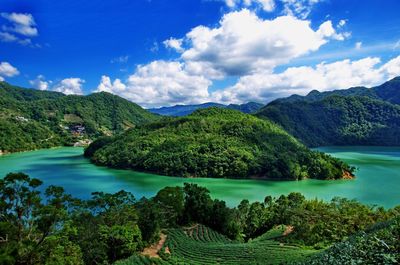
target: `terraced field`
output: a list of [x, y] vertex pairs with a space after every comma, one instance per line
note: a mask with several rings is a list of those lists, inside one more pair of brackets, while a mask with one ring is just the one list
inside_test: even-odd
[[[159, 252], [160, 259], [152, 259], [141, 256], [134, 256], [124, 261], [115, 264], [122, 265], [143, 264], [147, 265], [154, 264], [191, 264], [195, 265], [218, 264], [283, 264], [304, 260], [307, 257], [315, 253], [315, 251], [301, 249], [295, 246], [285, 245], [273, 240], [268, 236], [264, 236], [247, 243], [232, 241], [220, 234], [202, 225], [198, 225], [191, 228], [183, 229], [173, 229], [169, 230], [167, 239], [163, 247]], [[278, 231], [274, 231], [274, 233], [270, 233], [272, 237], [276, 237]]]

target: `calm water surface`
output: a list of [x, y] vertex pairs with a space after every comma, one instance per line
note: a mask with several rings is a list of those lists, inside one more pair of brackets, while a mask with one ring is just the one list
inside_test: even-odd
[[83, 148], [65, 148], [43, 150], [0, 156], [0, 176], [2, 177], [9, 172], [23, 172], [44, 181], [46, 185], [59, 185], [64, 187], [68, 193], [81, 198], [88, 198], [93, 191], [115, 192], [122, 189], [132, 192], [138, 198], [144, 196], [149, 197], [154, 195], [157, 191], [166, 186], [181, 186], [185, 182], [197, 183], [208, 188], [211, 192], [212, 197], [224, 200], [231, 206], [235, 206], [244, 198], [254, 201], [258, 200], [262, 201], [266, 195], [278, 196], [292, 192], [301, 192], [308, 198], [318, 198], [326, 200], [339, 196], [358, 200], [364, 203], [381, 205], [387, 207], [392, 207], [400, 204], [400, 148], [382, 147], [327, 147], [318, 149], [342, 159], [358, 168], [356, 180], [325, 181], [311, 180], [287, 182], [247, 180], [207, 179], [186, 179], [148, 174], [125, 170], [116, 170], [95, 166], [82, 156]]

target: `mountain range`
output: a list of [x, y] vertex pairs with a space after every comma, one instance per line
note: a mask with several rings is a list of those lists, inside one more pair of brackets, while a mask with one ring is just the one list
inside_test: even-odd
[[274, 121], [308, 146], [345, 145], [375, 145], [396, 146], [400, 145], [400, 76], [378, 86], [370, 88], [362, 87], [356, 87], [348, 89], [325, 92], [312, 91], [306, 96], [295, 95], [282, 99], [278, 99], [270, 103], [257, 112], [256, 116]]
[[254, 102], [250, 102], [243, 104], [231, 104], [227, 105], [211, 102], [201, 104], [193, 105], [177, 105], [169, 107], [154, 108], [148, 109], [150, 112], [161, 115], [168, 116], [184, 116], [188, 115], [192, 113], [196, 110], [201, 109], [212, 107], [231, 109], [238, 110], [244, 113], [250, 114], [256, 112], [264, 106], [263, 104]]
[[259, 118], [274, 122], [303, 143], [311, 147], [331, 145], [377, 145], [400, 146], [400, 76], [380, 85], [372, 88], [360, 87], [324, 92], [312, 91], [306, 96], [294, 95], [286, 98], [278, 99], [261, 108], [262, 104], [251, 102], [240, 105], [224, 105], [210, 102], [198, 105], [180, 105], [155, 109], [145, 110], [138, 105], [115, 95], [103, 92], [84, 96], [72, 95], [68, 96], [57, 92], [41, 91], [13, 86], [5, 82], [0, 82], [0, 152], [14, 152], [63, 145], [69, 145], [82, 141], [95, 139], [100, 136], [115, 135], [135, 126], [163, 119], [160, 115], [171, 116], [186, 116], [200, 109], [215, 107], [223, 109], [235, 109], [245, 113], [252, 113]]

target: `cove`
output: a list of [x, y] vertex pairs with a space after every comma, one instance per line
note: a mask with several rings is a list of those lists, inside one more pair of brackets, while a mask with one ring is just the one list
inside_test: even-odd
[[0, 176], [4, 177], [8, 172], [23, 172], [40, 179], [47, 185], [58, 185], [64, 187], [67, 192], [78, 198], [89, 198], [91, 193], [95, 191], [114, 192], [124, 189], [133, 193], [137, 198], [154, 196], [157, 191], [167, 186], [182, 186], [184, 182], [196, 183], [209, 189], [213, 198], [225, 200], [229, 206], [235, 206], [243, 199], [263, 201], [266, 195], [270, 195], [275, 197], [292, 192], [300, 192], [310, 199], [315, 198], [329, 200], [336, 196], [344, 197], [357, 200], [370, 205], [377, 205], [387, 207], [392, 207], [400, 204], [400, 148], [390, 147], [353, 147], [326, 147], [317, 149], [342, 159], [357, 168], [356, 180], [322, 181], [316, 180], [294, 181], [273, 181], [218, 179], [186, 179], [174, 177], [169, 177], [126, 170], [118, 170], [95, 166], [83, 157], [83, 149], [69, 147], [41, 150], [0, 156]]

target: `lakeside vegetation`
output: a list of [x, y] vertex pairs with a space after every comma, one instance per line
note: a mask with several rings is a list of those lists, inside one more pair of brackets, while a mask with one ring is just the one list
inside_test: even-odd
[[141, 171], [148, 171], [163, 175], [187, 177], [235, 178], [249, 178], [287, 180], [299, 180], [307, 178], [320, 179], [341, 179], [346, 174], [350, 176], [354, 169], [340, 160], [319, 152], [312, 151], [303, 145], [279, 127], [272, 123], [238, 111], [216, 108], [210, 108], [196, 111], [188, 117], [163, 119], [159, 121], [138, 126], [120, 135], [110, 138], [101, 138], [90, 145], [85, 152], [86, 156], [91, 158], [94, 163], [117, 168], [129, 168]]
[[71, 145], [80, 140], [93, 139], [103, 135], [110, 135], [121, 132], [144, 122], [158, 120], [157, 116], [150, 113], [139, 106], [129, 101], [105, 92], [93, 94], [86, 96], [71, 95], [67, 96], [61, 93], [22, 88], [10, 85], [5, 82], [0, 82], [0, 151], [11, 152], [23, 151], [65, 145]]
[[[262, 259], [287, 263], [311, 258], [316, 260], [331, 257], [340, 261], [350, 262], [369, 246], [369, 242], [375, 242], [375, 255], [362, 256], [366, 263], [379, 260], [387, 264], [395, 264], [399, 259], [399, 219], [400, 207], [386, 209], [379, 207], [370, 207], [351, 200], [336, 198], [329, 202], [314, 200], [306, 200], [299, 192], [274, 198], [267, 196], [264, 201], [251, 203], [244, 200], [235, 208], [228, 208], [223, 200], [211, 199], [208, 189], [192, 184], [186, 184], [182, 187], [167, 187], [159, 191], [155, 197], [137, 200], [132, 193], [122, 191], [112, 194], [94, 192], [90, 200], [79, 200], [65, 193], [62, 187], [50, 186], [43, 188], [40, 180], [31, 178], [23, 173], [10, 173], [0, 181], [0, 264], [112, 264], [116, 261], [132, 257], [122, 264], [134, 264], [130, 260], [152, 260], [139, 255], [143, 249], [159, 241], [161, 232], [166, 234], [167, 238], [158, 254], [157, 264], [182, 264], [193, 258], [193, 262], [202, 260], [208, 264], [220, 263], [227, 264], [235, 258], [245, 258], [255, 264]], [[338, 256], [337, 249], [347, 242], [355, 242], [348, 255]], [[347, 238], [354, 234], [360, 239], [355, 240], [350, 239], [325, 250], [328, 247]]]

